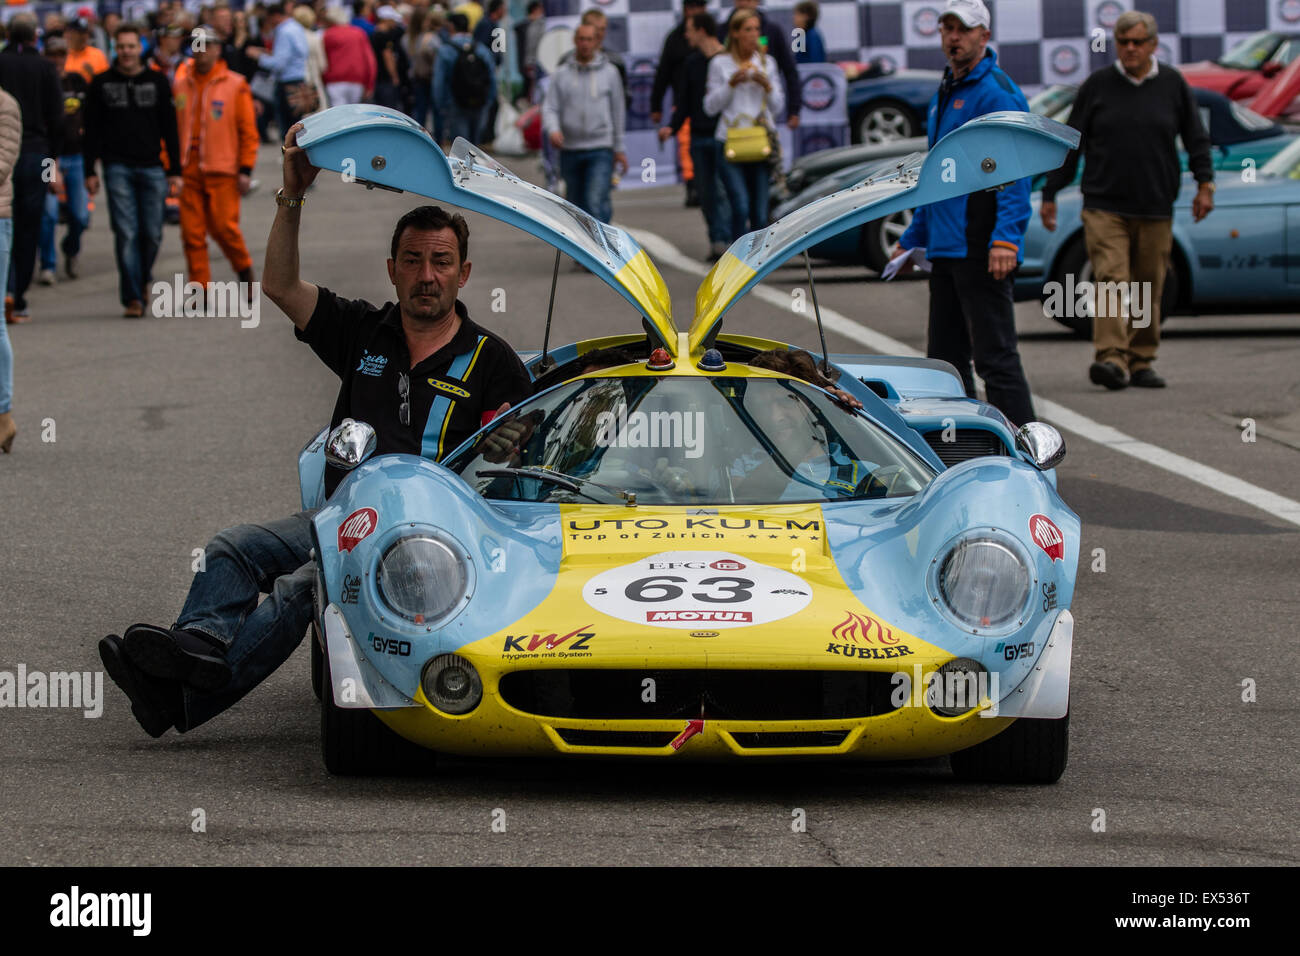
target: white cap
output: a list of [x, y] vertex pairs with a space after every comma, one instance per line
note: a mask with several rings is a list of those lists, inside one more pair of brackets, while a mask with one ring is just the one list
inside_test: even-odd
[[404, 23], [403, 17], [395, 6], [386, 4], [387, 5], [380, 6], [376, 12], [376, 17], [377, 21], [388, 20], [399, 23]]
[[979, 27], [990, 28], [990, 13], [982, 0], [949, 0], [940, 15], [940, 20], [945, 16], [951, 14], [957, 16], [967, 28]]

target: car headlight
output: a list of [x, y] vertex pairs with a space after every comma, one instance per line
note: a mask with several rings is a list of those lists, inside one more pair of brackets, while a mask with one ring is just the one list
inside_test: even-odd
[[399, 539], [386, 550], [379, 561], [376, 576], [377, 589], [385, 604], [403, 618], [416, 624], [430, 626], [440, 622], [460, 606], [467, 594], [469, 583], [469, 573], [463, 560], [447, 543], [429, 535], [413, 535]]
[[941, 561], [936, 580], [939, 595], [948, 609], [960, 622], [973, 629], [999, 628], [1015, 619], [1025, 608], [1030, 590], [1030, 571], [1024, 560], [1009, 544], [992, 537], [969, 537], [956, 544]]

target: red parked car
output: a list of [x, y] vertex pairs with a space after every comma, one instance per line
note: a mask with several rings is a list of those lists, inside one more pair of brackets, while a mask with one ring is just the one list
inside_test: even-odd
[[1271, 31], [1261, 31], [1242, 40], [1218, 60], [1184, 64], [1178, 68], [1190, 85], [1217, 92], [1236, 100], [1253, 98], [1274, 77], [1300, 55], [1300, 35]]

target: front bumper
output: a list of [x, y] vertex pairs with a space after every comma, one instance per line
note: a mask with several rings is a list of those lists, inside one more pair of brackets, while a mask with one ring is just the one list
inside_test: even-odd
[[[1068, 610], [1061, 611], [1033, 671], [994, 706], [986, 686], [977, 707], [958, 717], [938, 715], [924, 700], [923, 677], [951, 658], [944, 656], [916, 656], [898, 661], [862, 662], [846, 675], [875, 675], [877, 711], [867, 716], [823, 718], [739, 719], [709, 710], [648, 718], [624, 716], [635, 712], [633, 703], [619, 717], [559, 716], [545, 706], [517, 707], [518, 695], [502, 693], [502, 681], [510, 674], [555, 672], [558, 667], [519, 667], [463, 648], [458, 654], [473, 663], [483, 681], [483, 701], [468, 714], [456, 716], [437, 711], [418, 688], [411, 697], [382, 679], [357, 646], [337, 608], [330, 606], [322, 616], [337, 706], [370, 709], [397, 734], [419, 745], [442, 752], [466, 755], [593, 755], [691, 759], [815, 757], [879, 760], [926, 759], [968, 748], [995, 736], [1018, 718], [1048, 719], [1063, 716], [1068, 706], [1073, 620]], [[758, 681], [788, 673], [805, 677], [829, 672], [789, 661], [755, 661], [744, 669]], [[907, 691], [883, 690], [890, 703], [881, 706], [880, 685], [899, 671], [918, 675]], [[641, 660], [639, 670], [655, 675], [687, 673], [664, 665], [668, 662]], [[569, 661], [569, 669], [603, 677], [613, 668]], [[619, 670], [632, 673], [631, 661], [622, 661]]]

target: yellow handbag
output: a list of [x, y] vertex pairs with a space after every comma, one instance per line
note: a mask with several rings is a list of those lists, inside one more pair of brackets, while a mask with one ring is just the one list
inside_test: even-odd
[[771, 145], [767, 129], [763, 124], [743, 127], [732, 127], [728, 129], [724, 144], [724, 155], [728, 161], [736, 163], [765, 162], [771, 154]]

